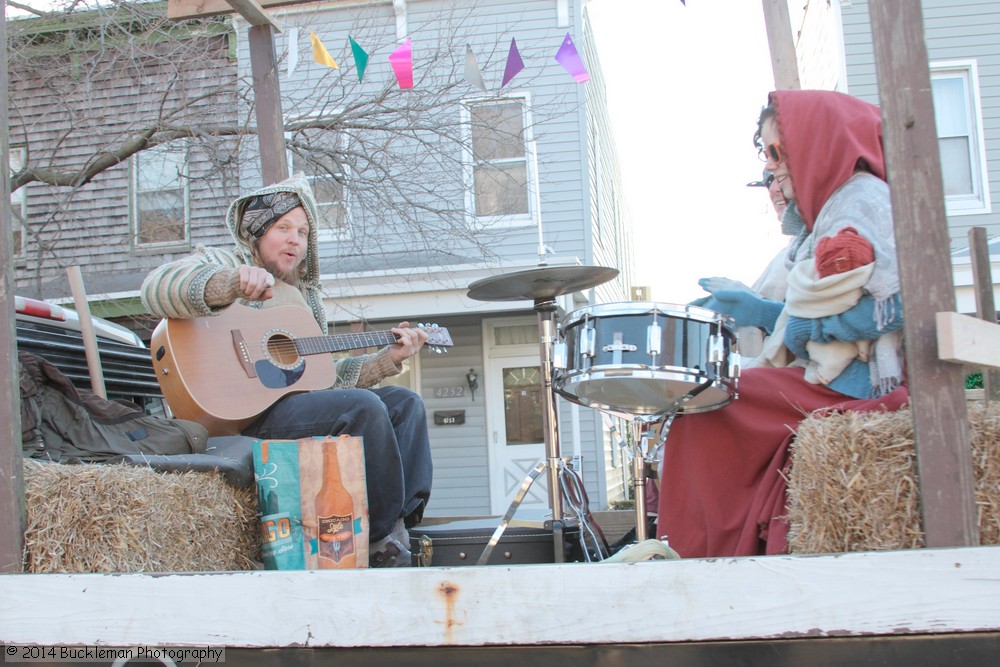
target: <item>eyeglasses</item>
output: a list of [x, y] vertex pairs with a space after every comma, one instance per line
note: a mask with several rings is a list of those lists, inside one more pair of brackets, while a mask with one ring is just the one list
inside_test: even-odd
[[769, 159], [777, 164], [780, 164], [784, 158], [781, 148], [780, 140], [759, 148], [758, 155], [760, 161], [767, 162]]
[[761, 184], [766, 188], [769, 188], [772, 184], [774, 182], [775, 176], [772, 172], [765, 170], [763, 173]]

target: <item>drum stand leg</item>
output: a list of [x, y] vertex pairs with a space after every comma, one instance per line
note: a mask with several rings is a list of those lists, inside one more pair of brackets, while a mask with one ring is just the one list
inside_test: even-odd
[[[589, 506], [582, 480], [566, 459], [559, 459], [557, 473], [559, 480], [556, 485], [562, 499], [563, 493], [577, 515], [581, 549], [585, 560], [590, 560], [590, 553], [588, 549], [588, 538], [592, 545], [597, 559], [604, 559], [607, 549], [603, 534], [598, 526], [591, 524]], [[477, 561], [476, 565], [486, 565], [493, 550], [498, 543], [532, 484], [549, 465], [543, 458], [533, 468], [524, 479], [513, 500]], [[560, 521], [557, 525], [553, 524], [553, 536], [558, 540], [564, 540], [564, 535], [556, 536], [556, 530], [563, 532], [564, 522]], [[563, 562], [563, 558], [554, 561]]]
[[[656, 452], [665, 441], [671, 424], [677, 413], [675, 409], [665, 414], [649, 417], [632, 417], [633, 430], [633, 442], [630, 449], [622, 440], [619, 433], [618, 437], [621, 445], [631, 459], [634, 508], [636, 528], [636, 541], [641, 542], [648, 539], [648, 519], [646, 505], [645, 483], [647, 478], [646, 473], [646, 467], [650, 462], [645, 445], [647, 438], [641, 435], [641, 425], [662, 421], [660, 436], [656, 445], [652, 451]], [[612, 433], [618, 433], [610, 416], [605, 412], [605, 421]]]
[[642, 542], [648, 538], [647, 531], [647, 526], [648, 520], [647, 515], [645, 489], [645, 472], [646, 460], [639, 450], [633, 458], [633, 477], [634, 491], [633, 496], [635, 505], [636, 523], [636, 542]]

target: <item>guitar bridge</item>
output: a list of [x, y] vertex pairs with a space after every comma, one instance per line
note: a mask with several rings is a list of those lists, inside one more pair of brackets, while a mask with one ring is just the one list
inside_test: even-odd
[[235, 352], [240, 363], [249, 378], [256, 378], [257, 374], [251, 358], [249, 350], [245, 340], [240, 330], [234, 328], [231, 332]]

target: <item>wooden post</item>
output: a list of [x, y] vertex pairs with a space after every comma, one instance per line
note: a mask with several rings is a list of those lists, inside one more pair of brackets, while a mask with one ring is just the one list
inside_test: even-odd
[[[14, 291], [14, 276], [12, 254], [13, 238], [9, 203], [10, 191], [9, 169], [5, 165], [0, 178], [0, 273], [0, 312], [3, 316], [0, 325], [0, 573], [20, 573], [22, 569], [23, 536], [26, 519], [23, 485], [23, 470], [21, 448], [19, 384], [16, 360], [16, 333], [13, 301]], [[3, 49], [0, 59], [0, 152], [6, 161], [9, 149], [8, 122], [8, 83], [5, 16], [0, 16], [0, 45]]]
[[277, 62], [272, 25], [252, 25], [249, 31], [249, 45], [255, 103], [255, 110], [263, 185], [270, 185], [289, 177], [285, 149], [284, 130]]
[[775, 89], [797, 89], [801, 87], [798, 70], [794, 39], [791, 27], [787, 0], [762, 0], [765, 23], [771, 58]]
[[920, 0], [884, 0], [869, 4], [881, 106], [885, 149], [891, 190], [905, 320], [904, 328], [923, 522], [927, 547], [972, 546], [979, 544], [969, 434], [964, 396], [963, 367], [939, 360], [936, 343], [936, 312], [955, 310], [955, 297], [948, 250], [950, 244], [943, 200], [943, 188]]
[[[973, 283], [978, 317], [992, 323], [997, 323], [993, 284], [986, 231], [984, 227], [974, 227], [969, 230], [969, 243], [971, 263], [973, 274]], [[982, 372], [984, 391], [984, 399], [987, 401], [1000, 399], [1000, 371], [983, 367]]]
[[79, 319], [80, 329], [93, 393], [102, 398], [106, 399], [107, 395], [97, 338], [81, 271], [78, 265], [67, 267], [67, 274], [68, 280], [74, 300], [74, 306]]

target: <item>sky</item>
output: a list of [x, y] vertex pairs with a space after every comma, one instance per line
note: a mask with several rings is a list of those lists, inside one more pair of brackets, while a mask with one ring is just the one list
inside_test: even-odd
[[607, 88], [608, 101], [623, 179], [624, 196], [632, 219], [636, 256], [636, 284], [650, 286], [652, 301], [679, 304], [706, 295], [696, 283], [699, 277], [724, 276], [751, 284], [779, 249], [786, 245], [764, 188], [748, 188], [745, 183], [759, 179], [762, 166], [751, 143], [758, 115], [773, 82], [761, 0], [687, 0], [687, 7], [678, 0], [590, 0], [588, 7]]

